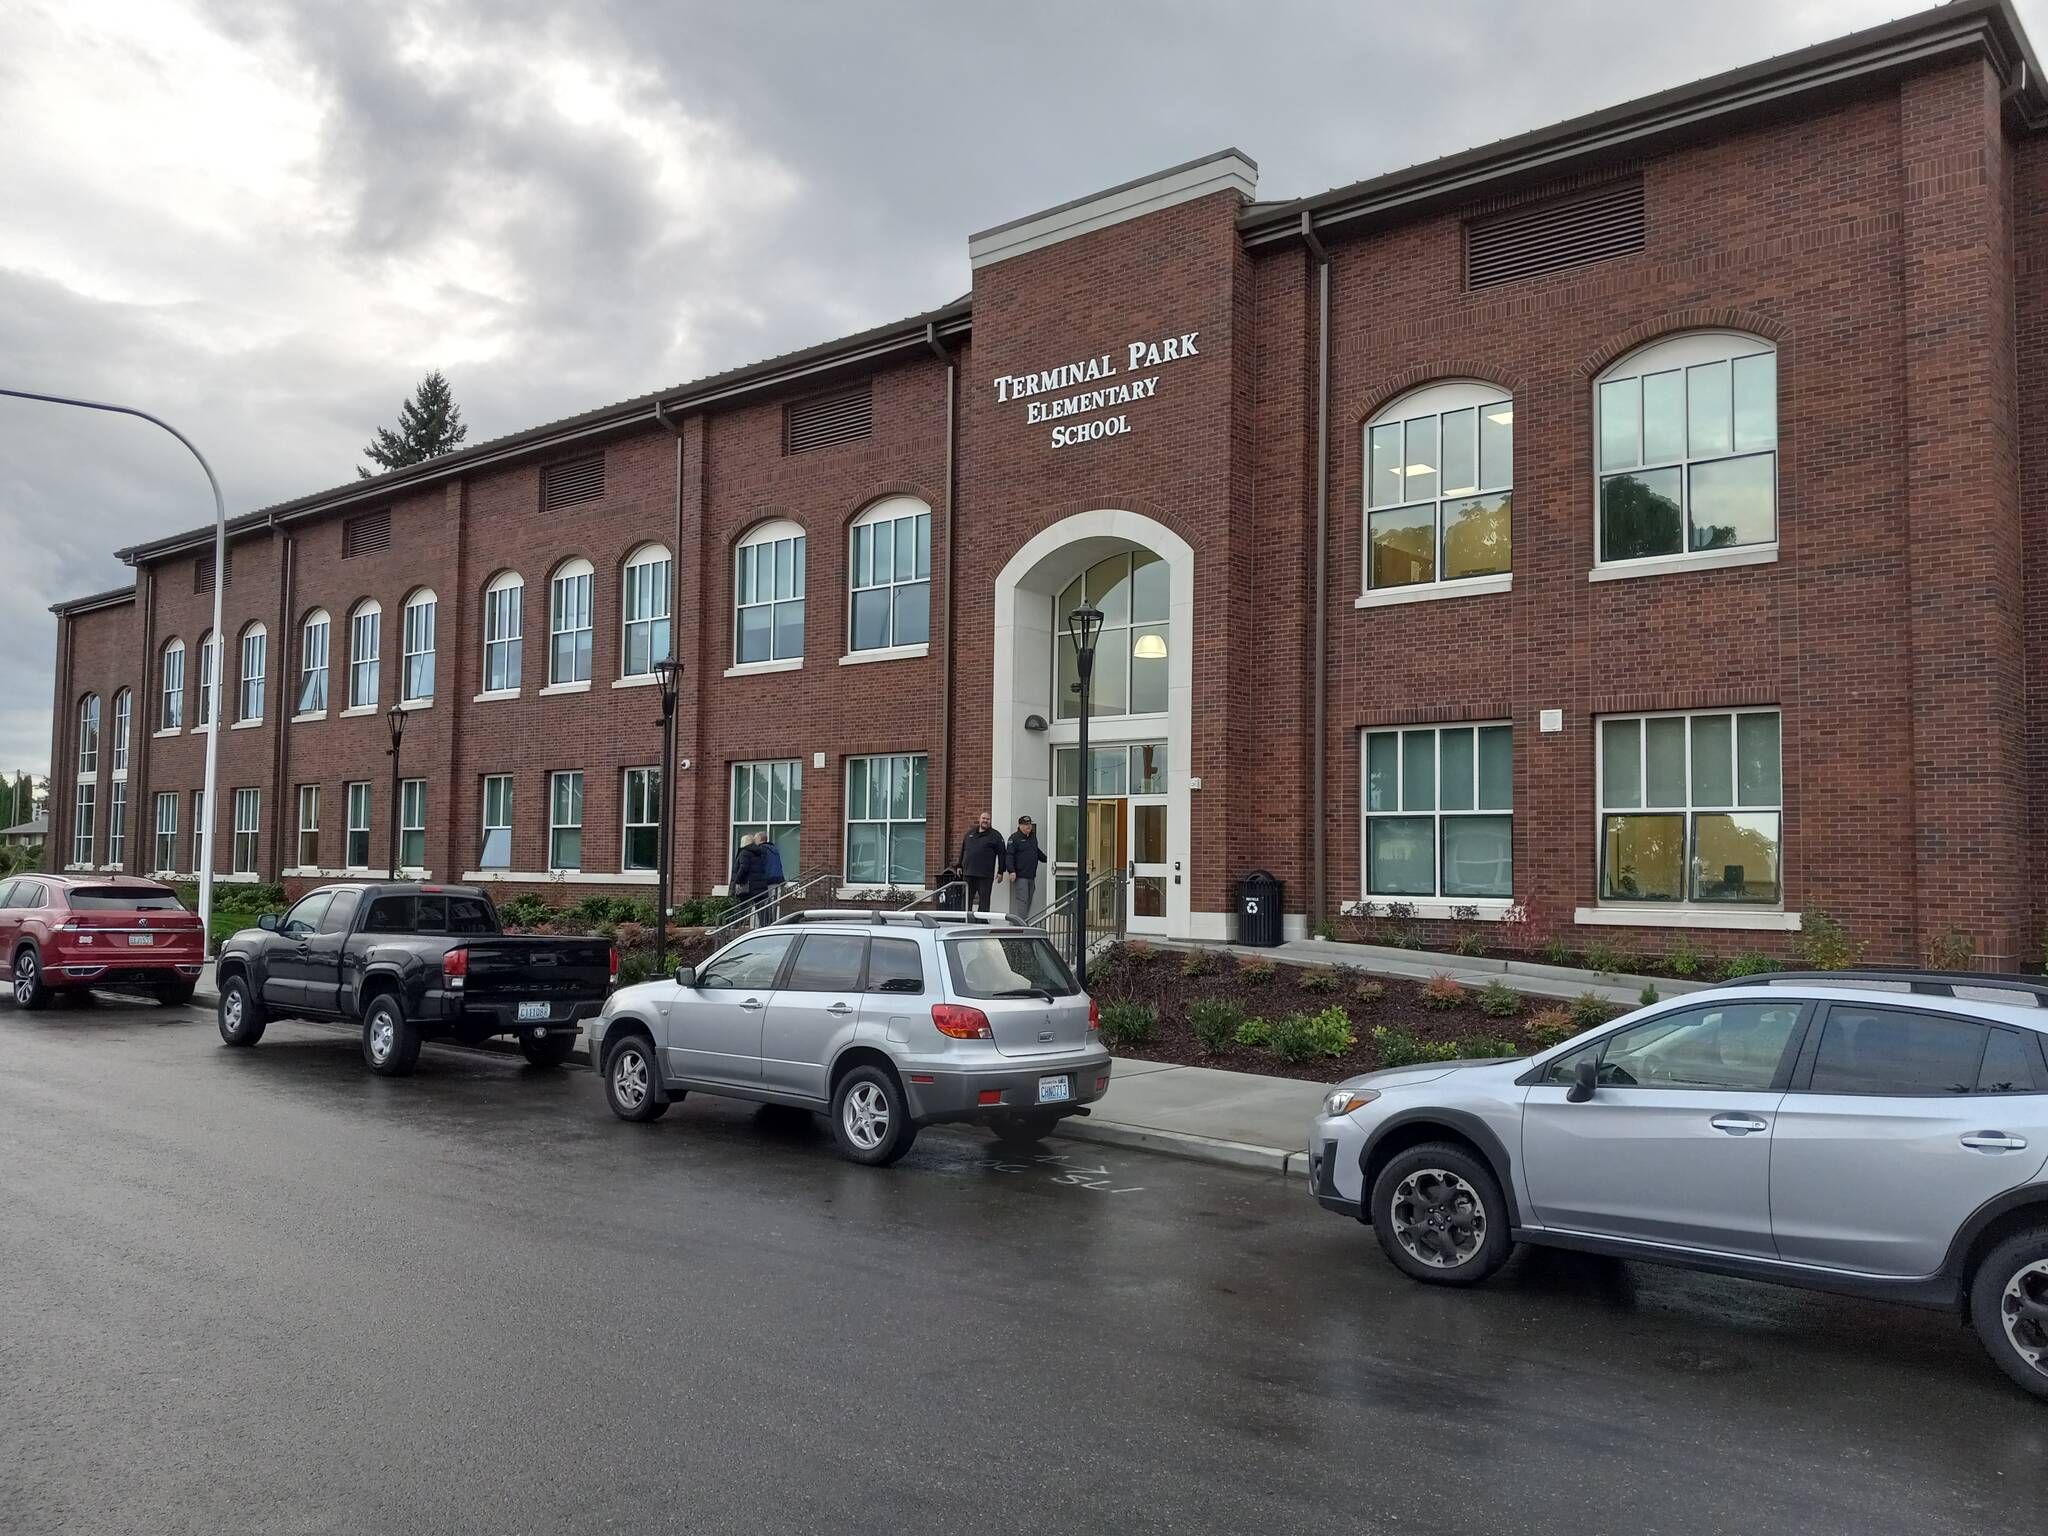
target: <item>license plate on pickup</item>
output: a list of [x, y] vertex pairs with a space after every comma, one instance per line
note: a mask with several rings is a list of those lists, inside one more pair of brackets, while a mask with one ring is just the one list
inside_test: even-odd
[[1071, 1078], [1065, 1075], [1039, 1078], [1038, 1087], [1038, 1103], [1043, 1104], [1066, 1102], [1071, 1099]]
[[522, 1002], [518, 1004], [517, 1017], [520, 1022], [545, 1021], [551, 1017], [551, 1004], [544, 1002]]
[[153, 935], [146, 933], [133, 933], [128, 936], [128, 943], [132, 946], [148, 946], [153, 944]]

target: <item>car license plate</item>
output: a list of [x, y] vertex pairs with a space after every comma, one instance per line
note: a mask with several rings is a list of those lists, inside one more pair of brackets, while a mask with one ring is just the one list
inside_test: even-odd
[[1071, 1095], [1071, 1079], [1067, 1076], [1040, 1077], [1038, 1087], [1038, 1103], [1045, 1104], [1070, 1101]]
[[523, 1002], [518, 1005], [517, 1016], [519, 1021], [547, 1021], [551, 1015], [551, 1005], [546, 1002]]
[[145, 933], [135, 933], [128, 936], [128, 943], [133, 946], [148, 946], [153, 944], [153, 935]]

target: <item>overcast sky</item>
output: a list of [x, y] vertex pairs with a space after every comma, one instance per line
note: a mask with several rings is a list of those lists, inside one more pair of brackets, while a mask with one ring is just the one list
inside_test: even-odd
[[[1904, 14], [1901, 0], [1662, 0], [1471, 0], [1440, 4], [1051, 0], [689, 4], [671, 0], [504, 0], [385, 5], [369, 0], [0, 0], [0, 385], [134, 402], [170, 417], [210, 454], [234, 514], [351, 479], [362, 446], [428, 368], [445, 369], [476, 441], [922, 310], [966, 291], [969, 232], [1230, 145], [1258, 161], [1262, 198], [1298, 196], [1491, 140]], [[210, 519], [204, 480], [174, 442], [143, 423], [0, 400], [0, 769], [47, 766], [56, 601], [130, 581], [112, 549]], [[2048, 0], [2025, 0], [2019, 9], [2044, 40]]]

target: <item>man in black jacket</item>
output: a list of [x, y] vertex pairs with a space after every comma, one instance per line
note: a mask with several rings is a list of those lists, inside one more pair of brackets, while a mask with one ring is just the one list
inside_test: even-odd
[[974, 827], [966, 834], [955, 863], [967, 886], [970, 910], [985, 912], [990, 910], [992, 888], [995, 878], [1008, 868], [1004, 837], [993, 829], [991, 812], [983, 811]]
[[1026, 923], [1034, 911], [1039, 872], [1046, 859], [1037, 839], [1033, 817], [1019, 816], [1016, 832], [1009, 838], [1006, 849], [1010, 885], [1008, 910], [1012, 921]]

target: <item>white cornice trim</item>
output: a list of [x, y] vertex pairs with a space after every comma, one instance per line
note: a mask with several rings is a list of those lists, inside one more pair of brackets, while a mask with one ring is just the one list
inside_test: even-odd
[[974, 270], [1215, 193], [1230, 191], [1249, 201], [1256, 196], [1257, 166], [1239, 150], [1230, 149], [974, 234], [969, 239], [970, 265]]

